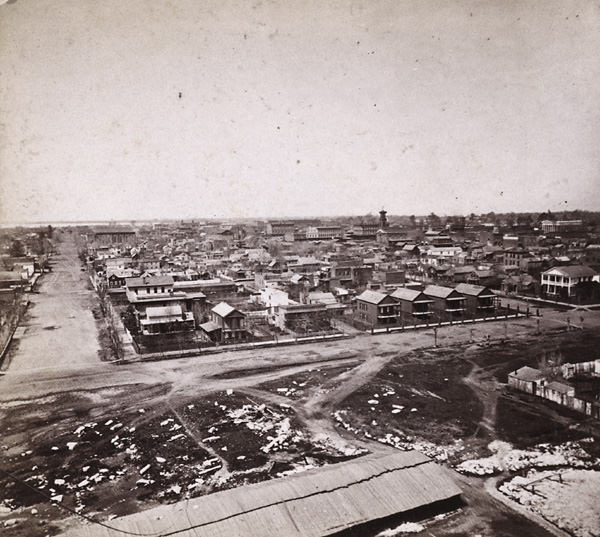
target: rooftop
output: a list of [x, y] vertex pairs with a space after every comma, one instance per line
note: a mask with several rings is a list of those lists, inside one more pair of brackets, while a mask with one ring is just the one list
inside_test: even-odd
[[146, 276], [135, 278], [126, 278], [126, 286], [129, 287], [162, 286], [167, 285], [173, 285], [174, 281], [172, 277], [168, 275], [160, 275], [156, 276]]
[[447, 287], [440, 286], [434, 285], [429, 285], [424, 289], [423, 293], [428, 296], [439, 298], [446, 298], [450, 297], [450, 295], [454, 293], [459, 293], [455, 289]]
[[489, 296], [491, 297], [496, 296], [489, 289], [484, 286], [462, 283], [460, 283], [455, 287], [456, 291], [460, 292], [461, 294], [473, 296]]
[[357, 300], [374, 304], [378, 304], [382, 302], [388, 295], [376, 291], [370, 290], [366, 290], [357, 297]]
[[400, 300], [404, 300], [412, 302], [420, 298], [419, 302], [431, 302], [421, 291], [407, 288], [398, 288], [390, 295], [393, 297]]
[[599, 275], [597, 271], [587, 266], [583, 265], [572, 265], [570, 266], [560, 266], [554, 267], [542, 273], [545, 274], [558, 274], [569, 277], [573, 278], [578, 277], [583, 277], [594, 276]]
[[[461, 492], [445, 470], [417, 451], [398, 452], [382, 455], [374, 454], [280, 478], [227, 490], [173, 504], [163, 506], [111, 521], [119, 532], [134, 532], [138, 534], [176, 534], [182, 537], [240, 535], [259, 535], [263, 537], [321, 537], [371, 521], [413, 510], [417, 508], [458, 497]], [[64, 535], [72, 537], [107, 537], [114, 535], [114, 531], [97, 524], [76, 527]]]
[[545, 379], [545, 375], [538, 369], [533, 368], [528, 366], [524, 366], [508, 375], [515, 377], [519, 380], [528, 382], [540, 380]]

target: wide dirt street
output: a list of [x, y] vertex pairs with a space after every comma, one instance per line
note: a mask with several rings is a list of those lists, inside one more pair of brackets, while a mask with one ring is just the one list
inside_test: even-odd
[[94, 299], [92, 292], [86, 288], [86, 274], [81, 271], [76, 246], [68, 235], [64, 234], [64, 240], [58, 244], [58, 254], [51, 258], [52, 272], [42, 275], [37, 291], [29, 295], [30, 303], [25, 320], [21, 325], [25, 330], [25, 335], [11, 344], [11, 349], [3, 368], [12, 372], [27, 371], [39, 368], [51, 368], [54, 372], [73, 366], [83, 366], [99, 363], [97, 331], [91, 308]]

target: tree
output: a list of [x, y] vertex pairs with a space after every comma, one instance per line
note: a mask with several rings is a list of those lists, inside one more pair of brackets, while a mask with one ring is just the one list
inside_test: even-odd
[[54, 231], [53, 227], [49, 224], [47, 227], [47, 234], [48, 238], [52, 238], [53, 237], [53, 233]]
[[432, 211], [428, 217], [428, 221], [430, 226], [434, 226], [436, 227], [440, 225], [441, 221], [440, 217], [438, 216], [433, 212]]
[[11, 258], [12, 257], [24, 257], [26, 254], [25, 249], [23, 244], [20, 240], [16, 239], [12, 243], [9, 250]]

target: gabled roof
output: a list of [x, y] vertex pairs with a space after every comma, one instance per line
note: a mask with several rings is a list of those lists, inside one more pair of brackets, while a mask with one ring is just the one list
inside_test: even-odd
[[360, 295], [355, 299], [361, 301], [371, 303], [376, 305], [382, 303], [385, 299], [389, 299], [389, 296], [379, 292], [371, 290], [366, 290]]
[[528, 366], [524, 366], [508, 375], [515, 377], [519, 380], [530, 382], [545, 379], [545, 375], [538, 369], [533, 368]]
[[434, 285], [429, 285], [424, 289], [423, 293], [428, 296], [439, 298], [443, 298], [445, 299], [450, 298], [452, 294], [459, 295], [461, 294], [459, 292], [452, 288]]
[[493, 292], [484, 286], [463, 283], [456, 285], [455, 290], [465, 295], [476, 296], [495, 296]]
[[432, 302], [421, 291], [407, 288], [398, 288], [390, 295], [399, 300], [404, 300], [412, 302]]
[[308, 277], [304, 275], [299, 274], [295, 274], [290, 278], [290, 282], [296, 284], [303, 280], [308, 280]]
[[237, 313], [238, 315], [243, 316], [243, 313], [240, 312], [232, 306], [225, 302], [221, 302], [214, 307], [210, 310], [215, 313], [221, 317], [227, 317], [233, 313]]

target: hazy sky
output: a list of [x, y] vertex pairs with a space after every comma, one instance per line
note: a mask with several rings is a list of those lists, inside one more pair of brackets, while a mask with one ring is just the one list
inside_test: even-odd
[[598, 2], [541, 0], [536, 2], [488, 1], [255, 1], [13, 0], [0, 6], [0, 221], [363, 214], [384, 208], [395, 214], [455, 213], [569, 209], [600, 209], [600, 10]]

